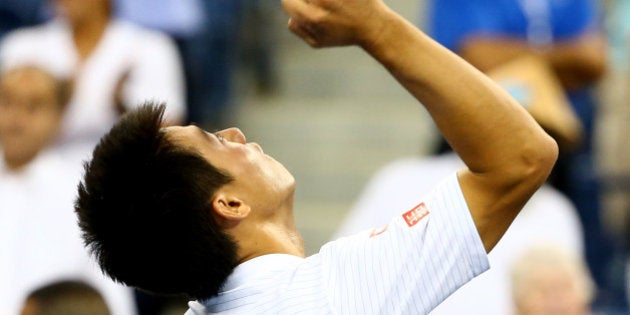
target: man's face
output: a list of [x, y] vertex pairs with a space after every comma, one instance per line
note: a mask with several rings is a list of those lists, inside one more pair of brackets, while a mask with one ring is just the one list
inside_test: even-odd
[[62, 116], [62, 107], [58, 104], [56, 83], [53, 77], [40, 70], [33, 68], [19, 68], [4, 74], [0, 80], [0, 142], [6, 162], [10, 166], [14, 165], [21, 166], [29, 161], [43, 148], [48, 145], [57, 134], [61, 124]]
[[294, 178], [283, 165], [264, 153], [261, 147], [255, 143], [247, 143], [246, 138], [238, 128], [230, 128], [214, 133], [209, 133], [195, 126], [185, 127], [167, 127], [163, 130], [171, 140], [177, 144], [197, 151], [211, 164], [217, 168], [226, 172], [235, 180], [227, 184], [228, 188], [234, 191], [260, 215], [274, 215], [274, 211], [280, 208], [288, 201], [292, 201], [295, 185]]

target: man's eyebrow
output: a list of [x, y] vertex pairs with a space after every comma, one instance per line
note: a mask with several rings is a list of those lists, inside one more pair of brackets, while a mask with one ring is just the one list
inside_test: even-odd
[[207, 133], [202, 129], [195, 125], [195, 128], [194, 129], [196, 133], [200, 136], [204, 138], [208, 138], [208, 133]]
[[223, 137], [218, 134], [218, 131], [216, 132], [211, 133], [206, 131], [203, 129], [198, 127], [198, 126], [195, 125], [194, 124], [196, 133], [202, 137], [207, 139], [208, 140], [212, 138], [214, 135], [214, 139], [219, 142], [222, 142]]

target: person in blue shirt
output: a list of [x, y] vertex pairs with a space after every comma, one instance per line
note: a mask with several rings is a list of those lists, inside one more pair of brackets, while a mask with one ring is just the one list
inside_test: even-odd
[[584, 127], [584, 137], [580, 146], [570, 151], [562, 152], [550, 181], [573, 201], [579, 213], [585, 232], [586, 258], [599, 288], [599, 304], [610, 305], [624, 304], [621, 292], [610, 292], [610, 268], [614, 252], [611, 238], [603, 229], [600, 220], [600, 205], [599, 201], [600, 185], [594, 166], [594, 148], [593, 137], [596, 108], [592, 87], [604, 73], [607, 63], [605, 37], [600, 24], [600, 3], [596, 0], [440, 0], [429, 3], [429, 30], [433, 38], [468, 61], [482, 71], [486, 72], [521, 56], [534, 55], [547, 62], [561, 83], [572, 106]]

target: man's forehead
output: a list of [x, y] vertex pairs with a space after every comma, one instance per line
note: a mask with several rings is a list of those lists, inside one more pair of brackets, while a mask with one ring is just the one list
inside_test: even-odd
[[164, 134], [166, 139], [173, 142], [175, 144], [182, 145], [188, 147], [194, 147], [194, 144], [200, 140], [205, 138], [205, 132], [199, 128], [193, 125], [187, 126], [167, 126], [160, 128], [160, 132]]
[[187, 126], [164, 126], [160, 128], [160, 131], [164, 133], [165, 134], [172, 136], [177, 136], [192, 135], [195, 133], [199, 133], [199, 131], [195, 131], [195, 129], [200, 129], [193, 125], [189, 125]]

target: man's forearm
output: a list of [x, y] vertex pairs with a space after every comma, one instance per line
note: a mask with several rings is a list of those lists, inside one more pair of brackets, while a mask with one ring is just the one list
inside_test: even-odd
[[459, 57], [428, 37], [413, 25], [391, 10], [381, 0], [282, 0], [289, 17], [289, 29], [313, 47], [322, 47], [348, 45], [359, 45], [379, 62], [414, 96], [424, 105], [447, 140], [468, 166], [458, 174], [459, 183], [485, 247], [489, 252], [505, 232], [520, 209], [547, 177], [557, 157], [557, 145], [519, 104], [489, 78]]
[[366, 40], [363, 46], [367, 52], [384, 65], [403, 86], [425, 106], [446, 138], [472, 171], [482, 173], [491, 172], [500, 168], [502, 173], [511, 168], [505, 164], [513, 164], [522, 159], [523, 150], [533, 150], [526, 155], [534, 154], [543, 146], [552, 142], [526, 111], [504, 91], [484, 75], [455, 55], [435, 42], [408, 22], [401, 19], [391, 11], [387, 18], [386, 28], [374, 39]]
[[385, 66], [400, 83], [425, 106], [446, 139], [468, 167], [459, 174], [460, 184], [479, 233], [487, 251], [494, 247], [528, 199], [546, 179], [557, 157], [558, 151], [556, 143], [547, 135], [527, 112], [501, 88], [475, 68], [453, 53], [438, 44], [409, 23], [390, 13], [384, 18], [389, 21], [380, 24], [386, 25], [377, 38], [365, 40], [364, 49]]

